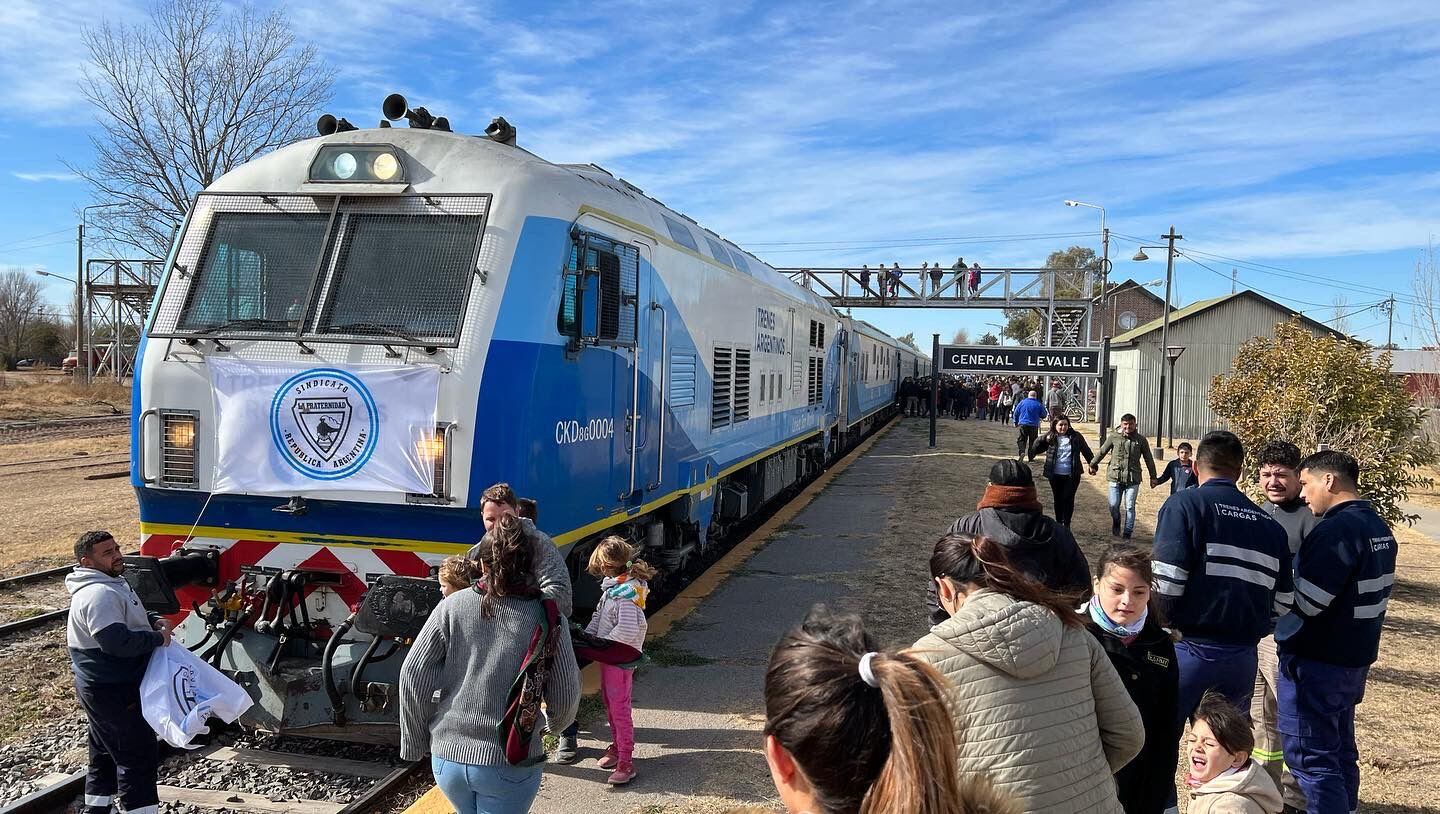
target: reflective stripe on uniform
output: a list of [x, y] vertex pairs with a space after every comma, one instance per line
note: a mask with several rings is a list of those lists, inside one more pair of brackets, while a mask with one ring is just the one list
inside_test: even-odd
[[84, 795], [84, 805], [88, 807], [109, 807], [112, 802], [112, 796], [106, 795], [87, 795]]
[[1322, 609], [1328, 606], [1336, 597], [1303, 577], [1295, 578], [1295, 586], [1298, 593], [1308, 600], [1315, 606]]
[[1361, 580], [1357, 582], [1357, 589], [1359, 593], [1369, 593], [1382, 590], [1393, 585], [1395, 577], [1393, 572], [1377, 578], [1365, 580]]
[[1188, 579], [1188, 572], [1184, 569], [1178, 567], [1164, 562], [1157, 561], [1152, 564], [1152, 569], [1155, 574], [1159, 576], [1168, 578], [1173, 581], [1182, 583]]
[[1218, 556], [1241, 560], [1263, 566], [1273, 571], [1278, 571], [1280, 566], [1279, 560], [1272, 556], [1260, 552], [1224, 544], [1206, 544], [1206, 556]]
[[1276, 582], [1275, 577], [1247, 566], [1225, 563], [1207, 563], [1207, 574], [1238, 579], [1269, 589], [1273, 589]]
[[1155, 589], [1158, 593], [1170, 596], [1183, 596], [1185, 589], [1184, 583], [1177, 583], [1162, 577], [1157, 577], [1155, 583]]
[[1360, 619], [1376, 618], [1384, 613], [1388, 604], [1389, 598], [1388, 597], [1372, 604], [1355, 606], [1354, 611], [1354, 619]]

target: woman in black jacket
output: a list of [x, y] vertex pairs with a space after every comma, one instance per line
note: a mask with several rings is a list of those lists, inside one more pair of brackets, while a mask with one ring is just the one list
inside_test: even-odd
[[1067, 416], [1060, 414], [1055, 421], [1052, 430], [1034, 442], [1029, 453], [1031, 460], [1042, 451], [1046, 453], [1043, 472], [1051, 485], [1054, 503], [1055, 520], [1068, 528], [1074, 511], [1075, 497], [1084, 467], [1079, 463], [1082, 456], [1087, 465], [1094, 457], [1083, 435], [1073, 429]]
[[1094, 593], [1085, 607], [1088, 627], [1103, 647], [1140, 713], [1145, 729], [1145, 744], [1140, 754], [1115, 775], [1118, 796], [1126, 814], [1160, 814], [1168, 807], [1168, 796], [1174, 789], [1174, 772], [1182, 727], [1176, 725], [1179, 675], [1173, 638], [1149, 609], [1153, 573], [1149, 554], [1135, 547], [1123, 544], [1110, 546], [1102, 554], [1095, 568]]

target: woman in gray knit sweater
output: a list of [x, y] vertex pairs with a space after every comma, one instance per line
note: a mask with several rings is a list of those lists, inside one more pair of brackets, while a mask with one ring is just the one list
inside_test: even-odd
[[[544, 754], [538, 731], [530, 741], [530, 758], [512, 766], [498, 734], [513, 683], [519, 673], [535, 631], [547, 618], [535, 574], [534, 549], [519, 518], [508, 516], [501, 519], [479, 544], [480, 579], [474, 588], [459, 591], [441, 601], [414, 642], [401, 670], [401, 757], [418, 761], [429, 751], [436, 782], [458, 814], [505, 814], [528, 811], [540, 785]], [[580, 694], [579, 676], [565, 619], [559, 619], [555, 654], [543, 690], [549, 729], [559, 731], [574, 721]]]

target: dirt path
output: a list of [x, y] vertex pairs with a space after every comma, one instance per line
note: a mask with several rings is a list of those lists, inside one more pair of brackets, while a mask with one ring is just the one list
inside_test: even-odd
[[[629, 789], [609, 790], [593, 761], [609, 736], [600, 711], [584, 730], [585, 760], [570, 767], [549, 767], [535, 811], [549, 814], [623, 812], [717, 812], [742, 804], [774, 805], [774, 794], [757, 748], [762, 720], [761, 681], [769, 647], [817, 601], [863, 614], [868, 627], [890, 646], [905, 646], [924, 632], [923, 606], [929, 546], [957, 515], [974, 510], [992, 462], [1013, 453], [1013, 428], [970, 422], [941, 422], [938, 449], [928, 449], [928, 423], [913, 418], [900, 423], [777, 534], [670, 634], [651, 646], [658, 664], [637, 677], [635, 691], [639, 778]], [[1362, 762], [1362, 812], [1436, 814], [1430, 733], [1440, 726], [1440, 662], [1434, 657], [1440, 634], [1440, 544], [1402, 528], [1401, 571], [1381, 650], [1358, 721]], [[1078, 496], [1074, 531], [1091, 560], [1111, 540], [1103, 477], [1086, 477]], [[1142, 490], [1138, 504], [1135, 543], [1149, 544], [1156, 514], [1169, 490]], [[1042, 478], [1038, 492], [1048, 511], [1052, 499]]]

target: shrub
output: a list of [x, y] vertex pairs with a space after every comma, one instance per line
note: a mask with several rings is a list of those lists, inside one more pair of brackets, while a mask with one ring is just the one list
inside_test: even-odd
[[[1215, 376], [1209, 395], [1209, 405], [1243, 441], [1249, 457], [1269, 440], [1288, 439], [1308, 455], [1323, 444], [1354, 456], [1361, 466], [1360, 491], [1389, 523], [1413, 523], [1419, 516], [1405, 514], [1401, 506], [1413, 489], [1433, 485], [1417, 469], [1435, 460], [1435, 449], [1421, 431], [1425, 411], [1417, 408], [1399, 376], [1392, 374], [1389, 351], [1372, 358], [1370, 346], [1341, 338], [1317, 337], [1294, 321], [1276, 325], [1274, 337], [1257, 337], [1243, 344], [1235, 356], [1232, 373]], [[1247, 473], [1257, 471], [1253, 459], [1247, 460]]]

